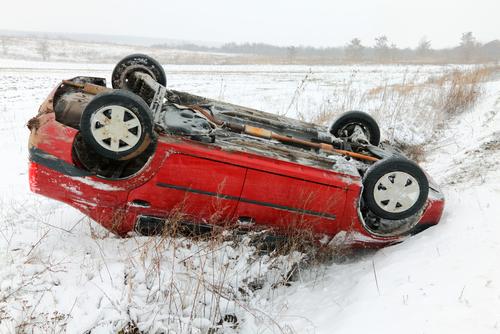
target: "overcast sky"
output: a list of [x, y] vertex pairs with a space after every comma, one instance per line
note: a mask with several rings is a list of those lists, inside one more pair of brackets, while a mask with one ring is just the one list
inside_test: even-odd
[[220, 42], [262, 42], [281, 45], [343, 46], [354, 37], [359, 37], [365, 46], [372, 45], [374, 37], [383, 34], [400, 47], [415, 46], [424, 35], [432, 41], [433, 48], [457, 45], [462, 32], [471, 31], [482, 42], [500, 38], [500, 0], [336, 0], [249, 0], [245, 1], [229, 0], [179, 0], [175, 1], [157, 0], [86, 0], [82, 1], [62, 0], [3, 0], [0, 9], [0, 29], [51, 32], [95, 33]]

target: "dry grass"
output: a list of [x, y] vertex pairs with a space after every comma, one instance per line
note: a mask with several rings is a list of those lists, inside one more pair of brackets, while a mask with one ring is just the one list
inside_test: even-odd
[[396, 148], [400, 150], [410, 159], [418, 163], [422, 162], [424, 160], [425, 154], [425, 146], [421, 144], [412, 145], [412, 144], [403, 143], [399, 142], [392, 143]]
[[[182, 215], [174, 215], [168, 222], [169, 228], [165, 229], [162, 235], [150, 238], [139, 246], [139, 259], [131, 257], [131, 267], [142, 266], [147, 282], [138, 281], [129, 276], [125, 278], [131, 287], [146, 285], [150, 295], [147, 299], [148, 303], [165, 305], [161, 313], [168, 317], [163, 321], [166, 328], [175, 328], [182, 332], [190, 333], [203, 326], [206, 333], [221, 333], [225, 327], [237, 330], [242, 320], [262, 324], [274, 333], [290, 333], [287, 329], [282, 327], [274, 318], [253, 305], [251, 299], [258, 294], [272, 298], [274, 294], [273, 290], [281, 286], [288, 286], [300, 269], [303, 256], [298, 249], [305, 250], [305, 242], [300, 242], [297, 235], [292, 239], [282, 238], [267, 231], [255, 232], [246, 232], [235, 229], [234, 225], [220, 225], [209, 232], [198, 233], [190, 228], [183, 227]], [[123, 333], [140, 333], [141, 326], [130, 321], [123, 328]], [[186, 323], [180, 322], [181, 314], [190, 318]], [[131, 290], [129, 299], [139, 298]], [[205, 325], [197, 324], [204, 318]]]
[[[45, 207], [39, 213], [30, 205], [25, 209], [23, 202], [12, 214], [12, 234], [18, 217], [31, 217], [42, 229], [38, 234], [40, 239], [32, 241], [32, 249], [26, 249], [23, 256], [16, 258], [19, 266], [43, 265], [46, 269], [23, 277], [18, 288], [0, 292], [0, 320], [8, 322], [20, 333], [42, 332], [59, 333], [75, 326], [75, 319], [82, 310], [82, 305], [76, 302], [67, 313], [46, 313], [46, 300], [39, 305], [39, 301], [63, 286], [71, 287], [71, 272], [81, 271], [82, 284], [90, 284], [89, 303], [94, 297], [99, 301], [99, 310], [103, 315], [88, 331], [110, 328], [121, 334], [135, 334], [152, 332], [161, 327], [163, 332], [190, 333], [233, 333], [243, 329], [256, 332], [283, 333], [294, 333], [292, 329], [280, 323], [280, 313], [268, 313], [280, 292], [278, 288], [289, 286], [291, 282], [303, 276], [320, 279], [326, 269], [316, 265], [320, 260], [317, 254], [327, 254], [308, 231], [296, 231], [284, 239], [268, 231], [252, 232], [240, 231], [231, 226], [220, 226], [210, 232], [199, 234], [182, 226], [185, 217], [178, 212], [173, 213], [163, 234], [155, 237], [136, 236], [125, 239], [112, 238], [107, 231], [91, 224], [76, 232], [72, 228], [64, 231], [58, 226], [52, 226]], [[79, 239], [74, 249], [75, 254], [86, 254], [90, 257], [81, 264], [78, 256], [68, 256], [64, 253], [52, 255], [54, 243], [60, 244], [59, 234], [64, 236], [62, 244]], [[19, 302], [19, 311], [14, 314], [10, 306]], [[270, 301], [266, 306], [255, 302], [260, 300]], [[0, 216], [4, 218], [3, 212], [5, 205], [0, 207]], [[53, 280], [60, 282], [57, 287], [50, 284]], [[280, 242], [266, 243], [274, 238]], [[87, 226], [78, 220], [75, 224]], [[4, 223], [3, 233], [8, 232]]]
[[358, 109], [361, 106], [365, 105], [369, 99], [368, 92], [360, 91], [354, 84], [356, 79], [353, 74], [343, 85], [334, 87], [331, 93], [325, 100], [318, 111], [311, 113], [299, 113], [299, 119], [317, 124], [326, 124], [331, 122], [338, 115], [345, 111]]
[[429, 96], [436, 101], [427, 101], [435, 107], [436, 111], [443, 111], [450, 115], [454, 115], [468, 109], [474, 105], [482, 92], [481, 83], [488, 79], [491, 75], [499, 70], [499, 67], [488, 66], [475, 67], [477, 68], [460, 70], [456, 69], [446, 73], [438, 77], [431, 77], [423, 83], [416, 83], [412, 80], [398, 84], [380, 86], [370, 89], [366, 94], [371, 98], [381, 97], [383, 99], [395, 96], [395, 95], [405, 97], [411, 100], [414, 96], [422, 96], [422, 92], [435, 90], [437, 94]]
[[437, 77], [431, 77], [423, 81], [419, 72], [412, 75], [405, 74], [401, 82], [394, 84], [384, 83], [378, 86], [363, 90], [355, 84], [356, 78], [352, 78], [343, 85], [334, 88], [319, 110], [300, 115], [302, 119], [318, 124], [328, 125], [343, 112], [350, 110], [363, 110], [369, 112], [378, 122], [381, 128], [382, 135], [389, 143], [398, 147], [414, 160], [421, 161], [424, 155], [425, 143], [429, 142], [445, 121], [452, 117], [472, 108], [476, 103], [483, 92], [482, 83], [500, 70], [499, 66], [482, 66], [466, 69], [456, 69], [447, 72]]
[[456, 115], [474, 106], [482, 92], [481, 82], [483, 82], [497, 70], [493, 67], [481, 67], [475, 69], [463, 71], [454, 71], [440, 78], [432, 84], [443, 87], [443, 89], [440, 101], [440, 109], [449, 115]]
[[405, 83], [407, 82], [402, 82], [404, 83], [398, 84], [379, 86], [371, 89], [366, 93], [370, 97], [374, 97], [379, 95], [382, 94], [385, 96], [388, 92], [392, 92], [403, 95], [408, 95], [412, 93], [421, 86], [421, 85], [411, 82]]

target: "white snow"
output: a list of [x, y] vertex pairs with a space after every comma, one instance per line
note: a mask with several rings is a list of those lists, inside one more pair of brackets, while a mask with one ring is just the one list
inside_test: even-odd
[[[52, 38], [54, 39], [41, 38], [25, 36], [14, 37], [0, 36], [2, 47], [0, 50], [3, 58], [30, 61], [41, 61], [44, 54], [47, 62], [57, 64], [75, 62], [90, 63], [101, 62], [112, 63], [129, 54], [142, 53], [150, 54], [156, 58], [172, 62], [222, 64], [233, 58], [239, 57], [239, 55], [215, 52], [203, 52], [161, 48], [121, 44], [108, 43], [86, 42]], [[47, 52], [41, 52], [42, 49]]]
[[[281, 313], [281, 319], [295, 328], [302, 328], [301, 333], [364, 333], [498, 333], [500, 329], [500, 269], [498, 265], [500, 225], [500, 173], [497, 165], [500, 159], [500, 81], [486, 83], [486, 92], [481, 102], [474, 108], [447, 125], [430, 149], [433, 153], [427, 156], [424, 167], [444, 188], [446, 199], [446, 210], [440, 225], [424, 232], [402, 243], [344, 264], [329, 265], [320, 280], [305, 280], [297, 284], [279, 299], [278, 303], [286, 305], [286, 311]], [[479, 147], [496, 139], [496, 149], [486, 151]]]
[[[116, 333], [128, 323], [134, 323], [145, 332], [207, 333], [226, 314], [236, 314], [239, 324], [235, 330], [228, 321], [222, 325], [225, 333], [500, 333], [500, 241], [500, 173], [498, 169], [500, 132], [500, 81], [498, 77], [484, 84], [485, 93], [475, 107], [451, 120], [435, 133], [435, 129], [420, 137], [417, 112], [396, 113], [398, 123], [410, 127], [397, 137], [413, 143], [430, 140], [424, 167], [443, 188], [446, 196], [446, 210], [441, 224], [399, 244], [379, 251], [359, 253], [299, 270], [295, 281], [285, 284], [288, 273], [304, 256], [298, 253], [272, 257], [259, 254], [248, 237], [223, 241], [196, 240], [188, 238], [150, 238], [135, 236], [124, 240], [111, 235], [77, 211], [66, 205], [29, 193], [27, 176], [27, 121], [38, 110], [38, 106], [59, 80], [79, 75], [110, 76], [111, 65], [51, 64], [49, 69], [45, 63], [0, 60], [0, 151], [3, 155], [0, 173], [0, 333], [22, 332]], [[326, 67], [276, 66], [166, 66], [170, 87], [291, 116], [312, 113], [328, 106], [366, 107], [381, 120], [392, 121], [384, 112], [395, 110], [390, 108], [377, 110], [377, 100], [362, 100], [355, 93], [350, 101], [342, 101], [347, 85], [358, 87], [353, 92], [363, 92], [381, 85], [399, 83], [409, 77], [420, 83], [449, 69], [436, 66], [336, 66]], [[296, 98], [292, 98], [300, 82], [310, 70], [312, 75]], [[384, 123], [383, 137], [389, 137], [394, 132]]]
[[106, 183], [97, 181], [93, 179], [85, 177], [72, 177], [70, 178], [74, 180], [83, 183], [92, 187], [99, 190], [114, 191], [118, 191], [123, 190], [122, 188], [114, 186], [111, 185]]

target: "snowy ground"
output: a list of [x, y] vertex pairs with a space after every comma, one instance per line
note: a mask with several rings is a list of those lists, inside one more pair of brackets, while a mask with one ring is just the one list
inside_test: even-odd
[[[48, 64], [22, 61], [0, 60], [0, 151], [3, 155], [0, 179], [0, 333], [24, 332], [115, 333], [131, 322], [146, 332], [207, 333], [227, 314], [237, 315], [239, 325], [233, 330], [230, 320], [222, 324], [225, 333], [355, 333], [363, 331], [375, 333], [471, 333], [500, 333], [500, 271], [496, 260], [499, 254], [500, 176], [497, 166], [500, 156], [500, 81], [497, 77], [485, 83], [483, 96], [474, 108], [448, 122], [437, 133], [422, 121], [422, 114], [402, 107], [416, 106], [422, 95], [416, 95], [413, 100], [387, 99], [381, 104], [379, 94], [370, 99], [365, 92], [375, 88], [409, 81], [421, 83], [450, 69], [445, 67], [417, 66], [304, 67], [300, 66], [167, 66], [169, 87], [279, 113], [307, 118], [322, 110], [366, 108], [384, 123], [382, 136], [415, 144], [430, 139], [423, 167], [444, 187], [447, 204], [442, 224], [402, 243], [376, 252], [354, 256], [341, 263], [322, 263], [296, 273], [296, 279], [288, 285], [286, 276], [303, 255], [296, 253], [272, 257], [259, 254], [246, 237], [239, 241], [143, 238], [120, 239], [110, 235], [72, 208], [29, 193], [27, 181], [27, 130], [24, 124], [36, 111], [39, 104], [60, 79], [81, 75], [110, 76], [110, 65]], [[400, 124], [406, 125], [406, 130], [398, 133], [392, 130]]]
[[54, 62], [59, 62], [72, 63], [76, 62], [93, 63], [98, 62], [109, 63], [113, 63], [124, 57], [125, 55], [137, 53], [146, 53], [165, 62], [186, 64], [224, 64], [238, 58], [238, 55], [212, 52], [201, 52], [132, 45], [108, 43], [88, 42], [67, 39], [47, 38], [24, 36], [0, 36], [0, 53], [2, 58], [10, 59], [37, 60], [45, 59]]
[[500, 173], [497, 165], [500, 160], [500, 81], [486, 83], [486, 94], [475, 108], [448, 124], [428, 150], [424, 167], [443, 187], [447, 201], [445, 214], [439, 226], [428, 230], [402, 243], [349, 263], [328, 266], [320, 283], [307, 281], [294, 285], [279, 302], [286, 310], [281, 318], [297, 328], [304, 328], [299, 333], [358, 333], [368, 331], [374, 333], [500, 333], [500, 269], [498, 265], [500, 225]]

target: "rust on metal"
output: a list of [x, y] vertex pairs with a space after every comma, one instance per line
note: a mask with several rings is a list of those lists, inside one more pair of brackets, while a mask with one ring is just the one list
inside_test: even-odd
[[84, 92], [89, 94], [96, 95], [103, 92], [109, 91], [113, 90], [112, 89], [102, 86], [89, 83], [82, 84], [76, 83], [70, 80], [62, 80], [63, 84], [67, 85], [72, 87], [81, 89]]
[[273, 133], [270, 131], [265, 129], [247, 125], [245, 125], [244, 128], [244, 133], [250, 135], [261, 138], [268, 139], [272, 139], [273, 137]]
[[39, 121], [38, 117], [33, 117], [27, 122], [27, 126], [30, 131], [37, 131], [40, 126], [40, 119]]
[[[357, 159], [374, 162], [379, 160], [378, 158], [364, 154], [354, 152], [335, 148], [333, 145], [325, 143], [317, 143], [312, 141], [281, 135], [267, 129], [248, 125], [244, 125], [233, 123], [225, 122], [217, 118], [208, 110], [197, 104], [183, 106], [179, 105], [180, 108], [188, 108], [203, 115], [207, 120], [218, 126], [224, 127], [232, 131], [245, 134], [256, 137], [266, 139], [273, 139], [283, 143], [288, 143], [298, 145], [315, 149], [347, 156]], [[99, 85], [88, 83], [81, 84], [68, 80], [64, 80], [63, 84], [80, 89], [85, 93], [96, 95], [102, 92], [111, 91], [112, 89]]]
[[379, 160], [378, 158], [363, 154], [350, 151], [337, 149], [333, 149], [333, 152], [343, 155], [349, 156], [353, 158], [375, 162]]
[[375, 162], [379, 160], [378, 158], [364, 154], [354, 152], [345, 150], [336, 149], [333, 145], [324, 143], [318, 143], [288, 136], [284, 136], [263, 128], [256, 127], [248, 125], [242, 125], [231, 123], [226, 123], [218, 119], [200, 106], [196, 105], [189, 105], [188, 108], [194, 111], [200, 112], [202, 114], [209, 120], [215, 124], [220, 126], [224, 126], [233, 131], [247, 134], [255, 137], [267, 139], [273, 139], [285, 143], [290, 143], [325, 151], [347, 156], [358, 159], [368, 161]]

